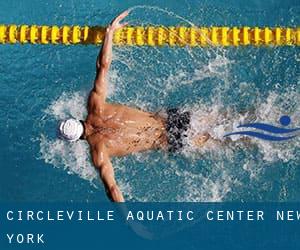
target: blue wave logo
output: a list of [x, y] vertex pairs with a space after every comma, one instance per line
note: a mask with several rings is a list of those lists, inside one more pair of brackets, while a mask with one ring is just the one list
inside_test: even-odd
[[[241, 125], [236, 128], [251, 128], [257, 130], [261, 130], [261, 132], [258, 131], [244, 131], [232, 132], [224, 135], [224, 137], [228, 137], [234, 135], [244, 135], [257, 138], [260, 139], [270, 141], [284, 141], [292, 139], [298, 136], [296, 132], [300, 131], [300, 128], [283, 128], [289, 126], [291, 123], [291, 118], [288, 116], [282, 116], [279, 121], [280, 123], [283, 127], [277, 127], [269, 124], [263, 123], [250, 123]], [[268, 133], [262, 133], [262, 132], [267, 132]]]

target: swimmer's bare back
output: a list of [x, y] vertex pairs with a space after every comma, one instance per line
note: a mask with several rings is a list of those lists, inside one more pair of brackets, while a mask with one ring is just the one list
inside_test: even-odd
[[116, 30], [125, 27], [127, 23], [120, 23], [128, 14], [127, 10], [113, 20], [111, 24], [107, 28], [103, 45], [96, 62], [96, 76], [93, 89], [90, 93], [88, 103], [88, 115], [84, 123], [85, 131], [83, 137], [89, 142], [93, 162], [95, 167], [99, 170], [100, 176], [105, 186], [108, 195], [111, 200], [117, 202], [124, 202], [123, 196], [117, 185], [114, 175], [114, 171], [111, 163], [110, 158], [114, 156], [122, 156], [136, 152], [165, 147], [167, 146], [167, 139], [164, 119], [153, 114], [126, 106], [117, 104], [111, 104], [106, 102], [107, 90], [107, 77], [112, 59], [112, 51], [113, 35]]
[[[99, 104], [93, 105], [93, 108], [89, 110], [88, 116], [85, 122], [85, 126], [88, 131], [86, 138], [91, 146], [95, 146], [100, 143], [105, 145], [107, 151], [110, 156], [122, 156], [151, 149], [157, 149], [166, 146], [167, 141], [166, 139], [164, 122], [162, 118], [154, 116], [153, 114], [122, 105], [105, 103], [101, 103]], [[96, 95], [89, 98], [89, 104], [92, 102], [98, 102]]]

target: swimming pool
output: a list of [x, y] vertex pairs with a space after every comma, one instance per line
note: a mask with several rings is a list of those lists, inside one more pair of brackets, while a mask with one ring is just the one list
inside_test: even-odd
[[[0, 45], [1, 125], [1, 152], [0, 201], [99, 201], [106, 200], [103, 188], [90, 162], [87, 146], [83, 141], [70, 146], [56, 139], [55, 128], [58, 120], [72, 115], [81, 118], [86, 114], [85, 101], [94, 79], [96, 58], [99, 48], [92, 46], [62, 46]], [[236, 48], [181, 48], [115, 47], [114, 59], [110, 76], [110, 91], [109, 100], [138, 107], [152, 111], [160, 111], [172, 106], [189, 109], [199, 117], [211, 115], [212, 123], [204, 125], [211, 128], [215, 136], [220, 136], [242, 122], [254, 119], [278, 125], [280, 115], [289, 114], [295, 127], [300, 127], [299, 47], [257, 48], [252, 47]], [[251, 145], [238, 144], [226, 146], [213, 145], [196, 152], [190, 148], [178, 156], [159, 152], [143, 153], [113, 160], [117, 180], [127, 200], [134, 201], [299, 201], [300, 193], [299, 179], [300, 175], [300, 136], [291, 141], [276, 144], [253, 139]], [[290, 0], [283, 4], [278, 1], [211, 1], [125, 1], [40, 1], [34, 0], [29, 2], [12, 0], [0, 3], [0, 23], [56, 24], [105, 25], [123, 9], [133, 8], [128, 22], [133, 25], [180, 25], [195, 24], [199, 25], [258, 26], [299, 26], [299, 2]], [[195, 123], [194, 128], [198, 130], [204, 129], [203, 125]]]

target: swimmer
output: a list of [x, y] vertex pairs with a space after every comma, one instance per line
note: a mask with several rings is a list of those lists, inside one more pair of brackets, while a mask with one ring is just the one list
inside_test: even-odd
[[[189, 128], [191, 116], [189, 112], [182, 112], [178, 109], [168, 109], [166, 118], [156, 114], [114, 103], [110, 103], [106, 101], [107, 93], [107, 78], [112, 60], [112, 52], [113, 36], [115, 31], [126, 26], [129, 23], [120, 23], [130, 12], [125, 11], [113, 20], [107, 28], [103, 45], [96, 61], [96, 75], [93, 88], [89, 95], [87, 108], [89, 113], [84, 121], [71, 118], [60, 122], [58, 130], [59, 132], [59, 137], [67, 141], [74, 142], [80, 139], [87, 141], [90, 146], [90, 150], [94, 166], [98, 170], [108, 196], [113, 202], [124, 202], [124, 198], [116, 182], [114, 175], [114, 171], [110, 158], [124, 156], [132, 153], [150, 150], [167, 150], [171, 152], [176, 152], [182, 150], [184, 135]], [[195, 136], [194, 141], [195, 146], [202, 147], [210, 138], [209, 133], [205, 133]]]

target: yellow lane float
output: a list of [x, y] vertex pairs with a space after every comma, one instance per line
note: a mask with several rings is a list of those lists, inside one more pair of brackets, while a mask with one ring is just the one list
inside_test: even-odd
[[[135, 27], [126, 27], [115, 32], [114, 37], [114, 44], [118, 45], [139, 46], [188, 46], [192, 47], [217, 46], [245, 46], [249, 45], [256, 46], [300, 46], [300, 27], [193, 27], [185, 27], [181, 26], [177, 27], [151, 26], [146, 27], [138, 26]], [[106, 27], [95, 26], [91, 27], [87, 26], [48, 26], [26, 25], [0, 25], [0, 44], [15, 44], [17, 43], [24, 44], [28, 43], [33, 44], [62, 44], [67, 45], [86, 44], [101, 44], [103, 41]]]

